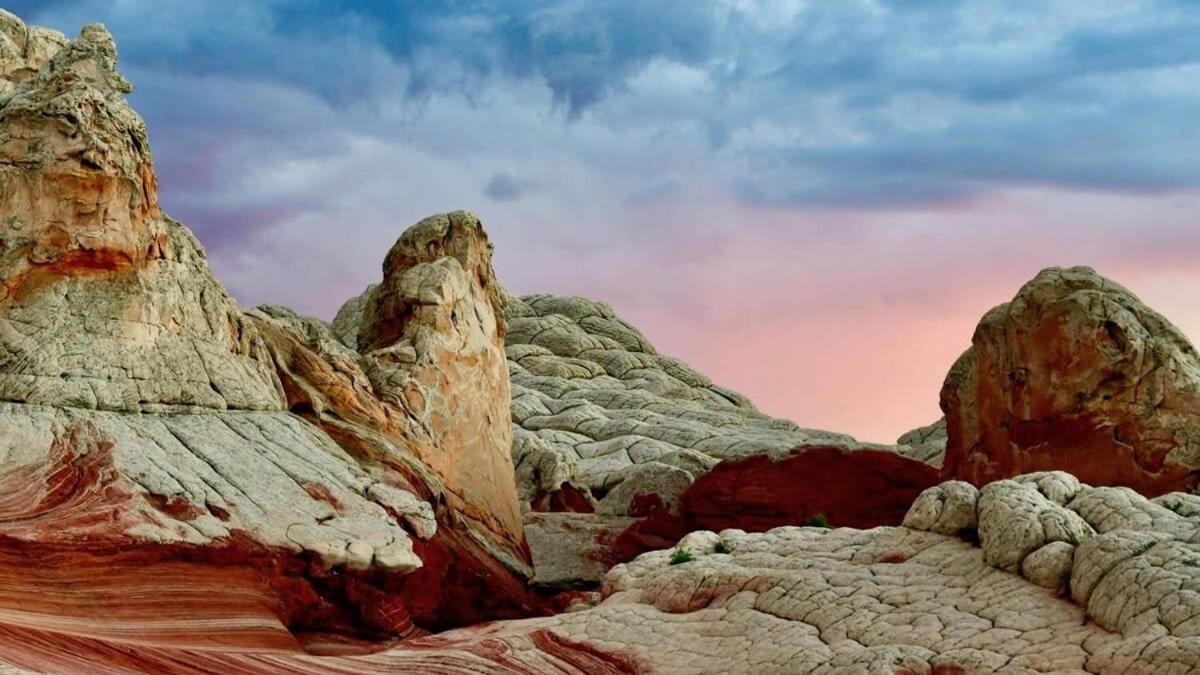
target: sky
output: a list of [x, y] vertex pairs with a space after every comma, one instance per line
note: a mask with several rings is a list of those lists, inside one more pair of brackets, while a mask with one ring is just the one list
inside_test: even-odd
[[164, 208], [199, 234], [219, 278], [244, 306], [273, 301], [329, 320], [342, 302], [381, 276], [381, 259], [400, 232], [426, 215], [462, 207], [479, 213], [496, 247], [495, 268], [510, 292], [580, 295], [608, 302], [657, 346], [754, 400], [762, 411], [884, 443], [939, 416], [937, 390], [982, 315], [1046, 266], [1086, 264], [1124, 284], [1195, 338], [1200, 329], [1200, 0], [806, 0], [549, 0], [340, 2], [327, 0], [9, 0], [3, 5], [27, 21], [75, 35], [85, 23], [103, 21], [118, 40], [121, 70], [137, 87], [130, 100], [148, 122]]

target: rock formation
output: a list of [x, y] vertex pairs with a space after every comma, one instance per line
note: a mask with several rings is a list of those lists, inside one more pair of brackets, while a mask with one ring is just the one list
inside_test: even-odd
[[[83, 604], [93, 596], [53, 592], [81, 574], [95, 598], [105, 597], [107, 580], [69, 566], [53, 566], [5, 580], [0, 659], [59, 671], [89, 669], [100, 663], [147, 672], [193, 671], [314, 673], [318, 672], [677, 673], [1190, 673], [1200, 661], [1200, 541], [1200, 500], [1189, 494], [1171, 494], [1150, 501], [1125, 488], [1093, 488], [1064, 473], [1042, 473], [989, 484], [980, 490], [959, 481], [932, 487], [917, 500], [902, 526], [866, 530], [787, 526], [754, 535], [738, 530], [692, 532], [670, 549], [653, 552], [611, 569], [596, 597], [581, 597], [571, 610], [551, 617], [499, 622], [411, 640], [371, 654], [356, 654], [362, 646], [328, 637], [310, 638], [307, 654], [250, 595], [237, 602], [202, 603], [202, 594], [227, 595], [229, 587], [187, 581], [186, 569], [153, 568], [163, 580], [198, 592], [180, 596], [181, 607], [194, 608], [169, 623], [151, 621], [135, 596], [123, 601], [121, 619], [44, 640], [47, 618], [81, 606], [46, 600], [60, 596]], [[188, 646], [198, 633], [209, 638], [209, 649]], [[141, 630], [135, 648], [129, 648], [128, 630]]]
[[938, 467], [942, 466], [946, 450], [947, 436], [946, 421], [944, 417], [934, 423], [923, 427], [919, 427], [903, 434], [896, 442], [898, 452]]
[[1130, 486], [1150, 495], [1192, 487], [1200, 464], [1200, 357], [1186, 337], [1129, 291], [1088, 268], [1048, 268], [1023, 287], [1011, 302], [998, 306], [982, 318], [968, 350], [954, 363], [940, 395], [948, 433], [945, 468], [949, 475], [978, 484], [1031, 471], [1065, 468], [1089, 483]]
[[508, 301], [507, 353], [513, 390], [514, 457], [522, 498], [536, 506], [566, 486], [594, 500], [599, 510], [627, 516], [637, 489], [619, 489], [623, 483], [654, 485], [639, 492], [658, 494], [665, 502], [675, 498], [690, 482], [723, 460], [816, 445], [859, 445], [848, 435], [800, 428], [793, 423], [761, 414], [746, 397], [716, 384], [676, 358], [660, 354], [639, 331], [615, 315], [607, 305], [575, 297], [535, 295]]
[[[601, 302], [543, 294], [507, 299], [507, 353], [513, 393], [514, 458], [521, 500], [533, 511], [581, 511], [589, 516], [544, 513], [527, 517], [538, 583], [557, 586], [566, 580], [598, 582], [605, 567], [671, 543], [691, 530], [733, 527], [758, 531], [819, 517], [841, 525], [896, 525], [919, 492], [937, 481], [937, 473], [926, 464], [897, 454], [901, 447], [861, 443], [848, 435], [809, 429], [760, 413], [746, 397], [715, 383], [676, 358], [660, 354], [641, 333]], [[348, 321], [362, 302], [355, 299], [340, 313]]]
[[[5, 12], [0, 17], [0, 67], [5, 77], [0, 109], [0, 424], [0, 548], [26, 556], [74, 555], [62, 562], [99, 570], [112, 558], [166, 565], [185, 559], [193, 576], [243, 578], [289, 628], [401, 636], [425, 629], [540, 611], [540, 602], [524, 589], [530, 571], [509, 458], [508, 392], [499, 305], [486, 237], [476, 225], [449, 233], [435, 224], [470, 221], [460, 213], [431, 219], [406, 232], [388, 257], [364, 333], [370, 348], [364, 357], [342, 346], [323, 324], [276, 307], [242, 312], [210, 274], [203, 251], [189, 231], [160, 211], [145, 125], [123, 98], [132, 87], [116, 70], [117, 48], [102, 25], [87, 26], [75, 40], [25, 25]], [[114, 568], [104, 573], [132, 584], [136, 569]]]
[[[661, 673], [1188, 673], [1200, 667], [1200, 498], [1188, 491], [1196, 468], [1197, 355], [1182, 335], [1123, 289], [1085, 269], [1048, 270], [985, 319], [942, 390], [946, 420], [904, 435], [897, 446], [876, 446], [767, 417], [746, 400], [655, 349], [607, 306], [577, 298], [505, 296], [491, 268], [491, 246], [478, 218], [462, 211], [429, 217], [404, 232], [386, 256], [379, 281], [343, 307], [332, 325], [273, 305], [242, 311], [213, 277], [197, 239], [160, 210], [145, 125], [127, 104], [112, 37], [96, 24], [73, 40], [0, 13], [0, 526], [0, 672], [307, 673], [346, 672]], [[539, 590], [583, 587], [547, 598]]]

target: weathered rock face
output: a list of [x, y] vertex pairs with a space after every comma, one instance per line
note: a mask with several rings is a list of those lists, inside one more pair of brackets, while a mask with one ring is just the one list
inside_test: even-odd
[[[808, 429], [762, 414], [744, 396], [713, 383], [678, 359], [660, 354], [643, 335], [604, 304], [576, 297], [534, 295], [507, 299], [508, 332], [506, 343], [512, 388], [513, 452], [521, 501], [533, 511], [575, 511], [585, 515], [556, 519], [533, 514], [525, 521], [537, 530], [530, 542], [538, 569], [534, 582], [553, 586], [600, 581], [604, 567], [670, 544], [691, 530], [733, 527], [755, 531], [820, 517], [840, 525], [897, 525], [916, 494], [936, 481], [938, 473], [924, 462], [897, 453], [911, 448], [860, 443], [848, 435]], [[584, 532], [595, 533], [590, 548]], [[357, 311], [349, 304], [343, 315]]]
[[946, 421], [944, 417], [932, 424], [914, 429], [902, 435], [896, 442], [898, 452], [925, 462], [934, 466], [941, 466], [944, 461], [947, 439], [947, 432]]
[[[74, 587], [83, 573], [74, 565], [53, 565], [4, 579], [6, 591], [0, 599], [0, 658], [18, 665], [37, 665], [55, 672], [97, 669], [97, 665], [148, 672], [315, 672], [678, 673], [1191, 673], [1200, 661], [1200, 518], [1196, 495], [1172, 494], [1150, 501], [1125, 488], [1095, 488], [1056, 472], [1022, 476], [976, 488], [960, 482], [931, 487], [913, 506], [903, 527], [851, 528], [781, 527], [757, 535], [734, 530], [692, 532], [674, 545], [690, 554], [685, 562], [672, 549], [649, 553], [609, 571], [598, 598], [581, 597], [571, 610], [555, 616], [493, 623], [413, 640], [366, 655], [357, 643], [308, 635], [306, 652], [256, 601], [250, 580], [189, 578], [186, 563], [156, 564], [147, 569], [170, 584], [200, 592], [180, 594], [180, 606], [189, 608], [168, 624], [132, 595], [116, 618], [81, 633], [69, 620], [70, 610], [111, 595], [113, 580], [106, 575]], [[200, 593], [227, 597], [235, 593], [241, 601], [198, 603]], [[49, 640], [42, 639], [48, 624], [73, 627]], [[993, 553], [1027, 551], [1005, 561], [997, 568]], [[963, 533], [964, 538], [928, 531], [938, 527]], [[205, 650], [194, 647], [197, 633], [206, 637]], [[139, 631], [137, 645], [129, 645], [129, 631]]]
[[[249, 410], [281, 410], [282, 398], [261, 346], [245, 328], [236, 306], [209, 274], [202, 251], [190, 233], [160, 212], [145, 125], [123, 98], [131, 85], [115, 70], [116, 47], [102, 26], [87, 26], [76, 40], [66, 43], [41, 30], [28, 30], [12, 15], [0, 17], [9, 38], [4, 44], [8, 89], [0, 108], [0, 270], [4, 270], [0, 290], [0, 400], [123, 411], [164, 411], [178, 406]], [[25, 61], [18, 47], [30, 49]]]
[[[621, 496], [624, 482], [671, 485], [662, 502], [674, 501], [680, 490], [671, 468], [695, 479], [723, 460], [770, 453], [785, 454], [798, 447], [829, 445], [864, 447], [848, 435], [800, 428], [792, 422], [763, 415], [744, 396], [716, 384], [675, 357], [661, 355], [638, 330], [615, 315], [608, 305], [576, 297], [534, 295], [508, 299], [507, 353], [513, 392], [514, 457], [522, 499], [536, 506], [565, 486], [572, 486], [601, 504], [614, 492]], [[627, 494], [619, 500], [623, 506], [639, 506]], [[601, 510], [611, 511], [617, 500], [611, 500]], [[649, 488], [641, 494], [658, 493]]]
[[1193, 485], [1200, 465], [1200, 357], [1185, 336], [1126, 289], [1086, 268], [1046, 269], [1020, 290], [1015, 299], [986, 313], [976, 331], [971, 346], [950, 371], [940, 396], [948, 433], [945, 467], [948, 474], [977, 484], [1030, 471], [1048, 469], [1067, 469], [1089, 483], [1127, 486], [1155, 494]]
[[679, 498], [676, 508], [653, 510], [647, 518], [630, 525], [612, 545], [618, 560], [628, 560], [644, 552], [667, 547], [691, 531], [732, 529], [762, 531], [786, 525], [813, 523], [864, 528], [899, 524], [916, 496], [937, 482], [937, 469], [891, 451], [832, 447], [808, 447], [785, 453], [765, 454], [723, 462], [696, 480]]
[[366, 374], [381, 400], [399, 413], [403, 432], [422, 462], [442, 476], [456, 511], [486, 523], [492, 532], [508, 534], [512, 549], [522, 549], [521, 522], [512, 467], [512, 433], [509, 418], [510, 391], [503, 344], [505, 331], [503, 299], [491, 265], [491, 246], [479, 220], [469, 212], [459, 211], [426, 218], [402, 234], [385, 259], [383, 281], [349, 303], [333, 326], [347, 336], [350, 324], [358, 323], [356, 346], [362, 353]]
[[[212, 276], [196, 238], [159, 209], [145, 125], [123, 98], [131, 86], [116, 70], [116, 47], [103, 26], [87, 26], [74, 41], [0, 15], [0, 308], [0, 550], [67, 561], [74, 556], [120, 585], [134, 582], [129, 570], [105, 569], [116, 549], [132, 561], [186, 562], [191, 575], [243, 579], [285, 626], [297, 631], [321, 630], [395, 637], [444, 626], [540, 612], [541, 602], [526, 591], [529, 563], [513, 483], [501, 313], [484, 232], [457, 214], [431, 219], [406, 232], [388, 259], [367, 329], [368, 355], [344, 347], [323, 323], [274, 306], [243, 313]], [[172, 589], [155, 587], [144, 592], [166, 607]]]

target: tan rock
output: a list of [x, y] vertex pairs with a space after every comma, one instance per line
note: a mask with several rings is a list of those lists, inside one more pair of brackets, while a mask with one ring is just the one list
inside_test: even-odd
[[367, 377], [380, 400], [396, 412], [394, 421], [422, 462], [440, 475], [458, 513], [485, 524], [486, 530], [503, 541], [516, 559], [527, 557], [512, 465], [512, 429], [509, 420], [510, 392], [504, 348], [504, 302], [491, 265], [492, 248], [479, 220], [468, 212], [458, 211], [426, 218], [404, 232], [385, 258], [382, 282], [344, 308], [338, 325], [345, 336], [361, 306], [356, 338]]
[[159, 209], [145, 125], [124, 99], [131, 86], [116, 70], [116, 47], [104, 27], [92, 24], [69, 43], [0, 12], [0, 182], [0, 481], [0, 556], [68, 552], [79, 566], [104, 551], [119, 550], [136, 560], [187, 560], [198, 579], [225, 565], [255, 577], [250, 593], [290, 628], [401, 636], [415, 632], [413, 621], [432, 627], [540, 612], [542, 604], [524, 585], [531, 571], [513, 486], [502, 316], [483, 230], [453, 214], [454, 228], [438, 230], [434, 218], [403, 235], [387, 266], [368, 357], [342, 344], [324, 323], [275, 306], [243, 312], [213, 278], [197, 239]]

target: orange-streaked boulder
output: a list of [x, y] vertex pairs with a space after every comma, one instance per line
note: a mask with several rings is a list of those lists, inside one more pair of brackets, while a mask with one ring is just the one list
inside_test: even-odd
[[1200, 357], [1185, 335], [1126, 289], [1085, 267], [1045, 269], [1019, 291], [1014, 299], [987, 312], [976, 329], [971, 346], [952, 367], [940, 392], [947, 425], [946, 475], [981, 485], [991, 480], [1040, 470], [1065, 469], [1089, 484], [1130, 486], [1150, 496], [1194, 486], [1200, 465]]

